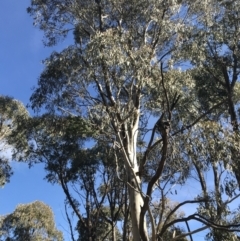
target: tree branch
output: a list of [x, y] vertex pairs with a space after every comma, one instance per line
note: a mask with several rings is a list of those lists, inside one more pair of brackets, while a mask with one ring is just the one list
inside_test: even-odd
[[[208, 226], [204, 226], [204, 227], [197, 229], [193, 231], [187, 233], [181, 234], [170, 240], [172, 241], [179, 240], [181, 238], [188, 236], [192, 237], [192, 235], [193, 234], [198, 233], [196, 232], [200, 232], [208, 228]], [[192, 239], [191, 237], [191, 241], [192, 241]]]
[[65, 212], [67, 219], [70, 229], [70, 232], [72, 241], [75, 241], [73, 232], [73, 228], [71, 222], [71, 221], [68, 214], [66, 204], [64, 205], [65, 209]]

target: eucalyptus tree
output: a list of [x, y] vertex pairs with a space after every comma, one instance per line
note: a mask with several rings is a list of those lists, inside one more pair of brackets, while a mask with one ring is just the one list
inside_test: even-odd
[[6, 215], [0, 217], [0, 240], [3, 241], [38, 241], [63, 241], [63, 237], [62, 232], [56, 229], [54, 221], [53, 213], [50, 207], [43, 203], [39, 201], [35, 201], [35, 202], [27, 204], [21, 204], [17, 206], [13, 213]]
[[[125, 203], [126, 191], [124, 182], [120, 182], [116, 174], [115, 163], [111, 161], [115, 155], [106, 143], [100, 143], [91, 148], [85, 148], [84, 145], [90, 138], [96, 136], [97, 132], [90, 129], [88, 123], [81, 118], [51, 115], [44, 115], [40, 117], [30, 118], [15, 131], [19, 132], [23, 131], [30, 143], [28, 151], [28, 156], [30, 165], [37, 163], [43, 163], [46, 173], [45, 179], [53, 184], [59, 184], [62, 188], [65, 194], [66, 207], [71, 210], [77, 218], [76, 230], [79, 234], [79, 240], [87, 240], [91, 241], [102, 240], [111, 240], [116, 241], [119, 233], [116, 225], [118, 221], [122, 219], [124, 211], [123, 207]], [[72, 240], [75, 240], [76, 233], [74, 230], [75, 223], [71, 222], [69, 217], [67, 216], [69, 222]], [[19, 151], [26, 148], [20, 141], [15, 143]]]
[[[216, 220], [218, 218], [220, 223], [227, 223], [227, 220], [233, 220], [237, 223], [239, 219], [238, 215], [233, 215], [232, 219], [226, 216], [230, 215], [229, 208], [229, 204], [239, 195], [236, 191], [238, 188], [236, 182], [240, 185], [239, 166], [239, 99], [240, 95], [239, 80], [240, 67], [239, 62], [239, 15], [238, 11], [239, 5], [239, 1], [211, 1], [208, 5], [208, 10], [197, 19], [197, 23], [194, 28], [194, 33], [191, 37], [191, 41], [184, 46], [184, 52], [186, 59], [190, 60], [193, 66], [192, 75], [196, 82], [196, 88], [198, 97], [203, 108], [209, 108], [220, 101], [224, 103], [208, 116], [208, 120], [204, 126], [208, 133], [204, 135], [205, 143], [211, 143], [205, 165], [211, 166], [214, 177], [215, 195], [217, 195], [218, 202], [207, 207], [207, 215], [214, 215]], [[236, 239], [236, 235], [212, 230], [206, 237], [210, 240], [225, 240]], [[203, 193], [207, 194], [207, 185], [203, 178], [198, 178], [202, 181]], [[201, 177], [203, 177], [203, 172], [199, 166], [195, 164]], [[225, 192], [229, 199], [224, 201], [221, 195]], [[236, 180], [232, 177], [234, 172]], [[220, 209], [222, 214], [218, 215]]]
[[[76, 118], [84, 121], [96, 133], [91, 136], [99, 146], [102, 142], [115, 154], [111, 161], [115, 163], [116, 174], [128, 187], [129, 208], [131, 220], [133, 240], [149, 240], [147, 226], [145, 221], [147, 212], [151, 225], [151, 240], [160, 240], [174, 226], [190, 220], [196, 220], [205, 226], [202, 228], [179, 233], [172, 240], [192, 234], [207, 228], [234, 232], [239, 230], [238, 225], [230, 224], [218, 224], [219, 219], [214, 219], [201, 213], [194, 213], [186, 217], [171, 219], [176, 211], [186, 204], [199, 203], [207, 209], [211, 202], [218, 201], [217, 193], [210, 198], [206, 195], [202, 195], [204, 188], [200, 189], [199, 197], [192, 200], [185, 200], [175, 207], [163, 224], [160, 229], [156, 226], [150, 206], [155, 192], [163, 197], [170, 192], [165, 192], [171, 183], [184, 184], [191, 175], [194, 168], [199, 167], [195, 163], [204, 151], [202, 139], [193, 138], [194, 144], [190, 143], [189, 138], [198, 134], [198, 130], [211, 115], [223, 115], [222, 107], [226, 103], [226, 99], [217, 98], [209, 105], [202, 105], [202, 96], [197, 89], [201, 87], [194, 74], [202, 69], [186, 70], [176, 69], [179, 60], [194, 60], [189, 53], [195, 53], [197, 62], [198, 53], [191, 50], [195, 40], [203, 41], [198, 29], [202, 20], [208, 22], [211, 18], [205, 14], [217, 1], [202, 1], [134, 0], [130, 1], [124, 0], [94, 0], [85, 1], [79, 0], [53, 1], [33, 0], [27, 11], [34, 17], [34, 22], [45, 34], [45, 45], [52, 46], [73, 32], [74, 42], [61, 52], [53, 52], [50, 57], [45, 60], [45, 68], [40, 77], [36, 88], [31, 98], [32, 107], [36, 110], [44, 109], [51, 116], [61, 116], [61, 118]], [[200, 150], [197, 157], [186, 151], [190, 147], [196, 150]], [[222, 7], [216, 9], [216, 17], [226, 8], [219, 2]], [[59, 161], [65, 149], [64, 145], [59, 149]], [[40, 155], [51, 154], [51, 151], [39, 153]], [[224, 211], [219, 210], [219, 216]], [[200, 176], [196, 177], [201, 183]], [[218, 160], [225, 157], [221, 155]], [[207, 67], [212, 67], [206, 62]]]
[[[233, 145], [239, 146], [239, 143], [235, 143], [235, 138], [229, 130], [219, 122], [210, 120], [206, 120], [197, 124], [197, 129], [188, 136], [189, 145], [186, 145], [185, 153], [187, 154], [187, 157], [192, 164], [192, 171], [189, 177], [190, 180], [197, 180], [194, 187], [202, 191], [198, 194], [197, 199], [202, 198], [206, 200], [198, 206], [198, 214], [204, 218], [213, 221], [218, 228], [211, 228], [206, 235], [206, 240], [237, 240], [237, 233], [239, 233], [238, 224], [240, 220], [238, 201], [240, 195], [238, 187], [238, 183], [235, 177], [230, 159]], [[224, 230], [231, 226], [232, 224], [232, 232], [225, 232]], [[200, 141], [203, 145], [194, 145]], [[201, 228], [207, 228], [207, 224]], [[211, 177], [211, 182], [209, 182], [209, 177]]]
[[[208, 9], [197, 19], [195, 19], [196, 23], [193, 27], [194, 34], [190, 36], [191, 40], [184, 45], [183, 56], [185, 55], [186, 59], [190, 60], [194, 68], [192, 73], [196, 81], [196, 86], [200, 102], [204, 108], [208, 108], [222, 101], [223, 103], [211, 116], [210, 120], [220, 120], [226, 126], [231, 126], [232, 132], [235, 137], [235, 143], [239, 143], [239, 111], [240, 89], [239, 79], [240, 69], [240, 43], [239, 39], [240, 29], [240, 15], [238, 10], [240, 6], [239, 1], [219, 1], [216, 0], [208, 2]], [[231, 157], [229, 160], [233, 169], [240, 186], [239, 165], [239, 155], [238, 146], [232, 144], [232, 149], [230, 153]]]
[[[7, 182], [8, 182], [10, 177], [12, 173], [9, 161], [11, 158], [11, 151], [13, 147], [14, 149], [14, 140], [16, 140], [16, 138], [19, 138], [19, 134], [17, 132], [15, 137], [11, 137], [12, 132], [17, 128], [19, 122], [24, 119], [28, 117], [28, 113], [26, 109], [22, 103], [10, 97], [6, 96], [0, 96], [0, 186], [2, 186]], [[10, 141], [10, 136], [11, 138], [12, 141]]]

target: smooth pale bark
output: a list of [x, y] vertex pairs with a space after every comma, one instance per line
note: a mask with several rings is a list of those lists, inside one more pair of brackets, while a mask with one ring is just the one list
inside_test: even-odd
[[139, 177], [136, 177], [136, 178], [138, 182], [137, 184], [136, 181], [134, 177], [133, 177], [129, 179], [129, 189], [128, 187], [129, 193], [129, 202], [130, 212], [132, 224], [133, 239], [134, 241], [141, 240], [140, 235], [140, 229], [139, 231], [140, 223], [140, 218], [141, 208], [143, 204], [143, 200], [141, 194], [137, 189], [137, 185], [141, 184], [140, 183], [140, 181]]
[[116, 225], [112, 220], [111, 225], [111, 230], [112, 236], [111, 234], [112, 237], [112, 241], [116, 241]]
[[141, 208], [143, 204], [142, 192], [140, 188], [141, 186], [141, 180], [138, 174], [139, 172], [139, 166], [137, 160], [137, 145], [138, 127], [139, 123], [140, 111], [139, 110], [135, 112], [135, 116], [126, 124], [122, 124], [120, 129], [116, 123], [114, 123], [114, 128], [120, 130], [117, 134], [119, 143], [124, 157], [124, 161], [127, 178], [129, 202], [130, 217], [132, 225], [132, 233], [134, 241], [141, 241], [139, 226], [140, 228], [140, 218]]
[[[127, 142], [125, 142], [126, 152], [126, 167], [128, 179], [129, 206], [132, 224], [133, 241], [139, 241], [141, 240], [140, 231], [140, 219], [141, 209], [143, 205], [143, 200], [141, 186], [141, 181], [140, 176], [136, 174], [139, 173], [139, 166], [137, 160], [137, 140], [138, 132], [139, 116], [140, 116], [139, 112], [138, 112], [129, 132], [127, 134], [126, 132], [125, 140], [127, 140]], [[146, 234], [148, 237], [147, 233], [146, 228], [143, 229]], [[145, 224], [144, 227], [146, 226]]]

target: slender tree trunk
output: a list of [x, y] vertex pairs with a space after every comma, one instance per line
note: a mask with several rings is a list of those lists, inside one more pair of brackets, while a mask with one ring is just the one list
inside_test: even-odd
[[115, 223], [113, 222], [111, 223], [112, 235], [112, 241], [116, 241], [116, 232]]
[[137, 138], [138, 130], [137, 132], [138, 125], [138, 121], [139, 120], [135, 121], [135, 126], [131, 127], [131, 131], [126, 132], [127, 128], [124, 127], [125, 133], [124, 131], [125, 135], [122, 138], [122, 142], [124, 147], [126, 160], [125, 165], [127, 175], [128, 185], [129, 207], [132, 226], [132, 230], [133, 238], [134, 241], [141, 241], [139, 228], [140, 226], [140, 218], [141, 208], [143, 204], [143, 200], [142, 195], [140, 188], [141, 184], [141, 180], [138, 174], [139, 170], [139, 166], [137, 160], [137, 154], [136, 150], [137, 146]]
[[[135, 241], [140, 241], [141, 239], [141, 232], [144, 232], [146, 237], [148, 237], [145, 220], [143, 220], [143, 224], [141, 227], [140, 222], [140, 217], [142, 208], [144, 203], [141, 188], [141, 181], [140, 176], [136, 174], [139, 172], [139, 167], [137, 163], [136, 152], [135, 152], [133, 156], [134, 160], [132, 163], [134, 163], [134, 165], [132, 169], [128, 171], [128, 180], [129, 188], [128, 186], [129, 199], [129, 203], [131, 219], [132, 223], [133, 239]], [[144, 229], [140, 231], [140, 228]]]
[[[238, 123], [237, 116], [234, 104], [232, 97], [233, 96], [232, 91], [229, 94], [228, 99], [229, 113], [231, 118], [231, 122], [233, 130], [235, 132], [236, 138], [239, 134], [239, 128]], [[239, 161], [239, 152], [238, 152], [235, 150], [233, 150], [232, 156], [233, 154], [234, 163], [233, 170], [239, 186], [240, 188], [240, 178]]]
[[133, 176], [133, 175], [129, 174], [130, 178], [129, 179], [129, 189], [128, 187], [129, 195], [129, 205], [131, 218], [132, 224], [133, 240], [136, 241], [141, 241], [139, 228], [140, 226], [140, 218], [141, 208], [143, 204], [143, 200], [141, 194], [138, 189], [138, 186], [140, 183], [139, 177], [136, 177], [138, 182], [138, 184]]

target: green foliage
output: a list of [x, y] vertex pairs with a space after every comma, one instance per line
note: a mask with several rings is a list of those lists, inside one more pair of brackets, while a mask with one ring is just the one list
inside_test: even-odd
[[13, 132], [16, 130], [20, 122], [20, 121], [24, 120], [28, 118], [28, 113], [26, 109], [22, 103], [10, 97], [6, 96], [0, 96], [0, 186], [3, 186], [7, 182], [8, 182], [10, 177], [12, 173], [11, 168], [9, 164], [9, 159], [11, 159], [11, 152], [15, 145], [16, 140], [21, 138], [21, 133], [16, 133], [16, 135], [12, 136]]
[[[31, 160], [45, 162], [48, 181], [61, 184], [66, 195], [68, 204], [72, 207], [79, 220], [78, 227], [83, 238], [95, 237], [98, 232], [103, 234], [109, 223], [115, 226], [122, 214], [125, 226], [121, 235], [126, 238], [128, 216], [130, 211], [133, 240], [148, 240], [147, 233], [144, 227], [144, 220], [147, 212], [151, 226], [150, 232], [153, 240], [168, 238], [174, 233], [185, 240], [182, 224], [192, 220], [198, 221], [210, 232], [209, 237], [220, 239], [222, 232], [240, 232], [239, 225], [228, 222], [231, 204], [240, 194], [236, 186], [240, 185], [239, 164], [239, 114], [236, 110], [239, 103], [239, 76], [240, 72], [239, 29], [239, 1], [225, 1], [211, 0], [207, 1], [127, 0], [86, 1], [34, 0], [28, 10], [34, 19], [34, 24], [44, 31], [46, 45], [53, 46], [73, 30], [73, 44], [59, 52], [54, 52], [44, 62], [45, 68], [31, 97], [31, 105], [34, 110], [45, 110], [46, 114], [29, 120], [30, 129], [25, 131], [26, 140], [32, 144], [27, 151]], [[174, 186], [186, 185], [191, 180], [196, 184], [194, 196], [172, 208], [168, 213], [169, 217], [164, 219], [167, 210], [159, 209], [160, 213], [150, 209], [153, 199], [168, 200]], [[192, 215], [178, 216], [179, 208], [187, 204], [197, 204], [196, 210]], [[78, 184], [80, 188], [76, 192], [81, 194], [79, 199], [70, 193], [69, 186]], [[207, 185], [207, 175], [212, 174], [212, 186]], [[80, 202], [85, 204], [85, 213], [81, 213]], [[86, 148], [86, 143], [90, 139], [93, 143], [92, 147]], [[103, 210], [108, 204], [110, 208], [110, 214]], [[156, 224], [162, 217], [161, 230]], [[232, 220], [238, 220], [238, 216], [234, 213]], [[129, 203], [125, 200], [128, 191]], [[180, 190], [175, 189], [176, 196]], [[97, 227], [96, 222], [102, 223]]]
[[61, 232], [57, 230], [55, 226], [53, 214], [51, 208], [45, 204], [39, 201], [34, 202], [29, 204], [24, 204], [18, 205], [13, 213], [0, 217], [0, 240], [3, 241], [9, 240], [10, 241], [32, 241], [30, 240], [39, 241], [63, 241], [63, 237]]
[[[96, 221], [95, 216], [93, 213], [91, 220], [90, 218], [89, 221], [86, 217], [85, 221], [88, 223], [88, 227], [90, 228], [90, 233], [88, 229], [88, 228], [84, 227], [81, 222], [78, 222], [76, 229], [77, 230], [79, 234], [78, 241], [83, 241], [87, 240], [91, 237], [92, 240], [103, 240], [110, 241], [114, 240], [112, 234], [113, 236], [113, 232], [115, 236], [115, 241], [121, 241], [122, 239], [120, 231], [116, 225], [112, 226], [111, 228], [111, 224], [107, 222], [104, 218], [98, 218]], [[109, 212], [108, 208], [107, 208], [103, 211], [107, 212], [108, 211]]]

